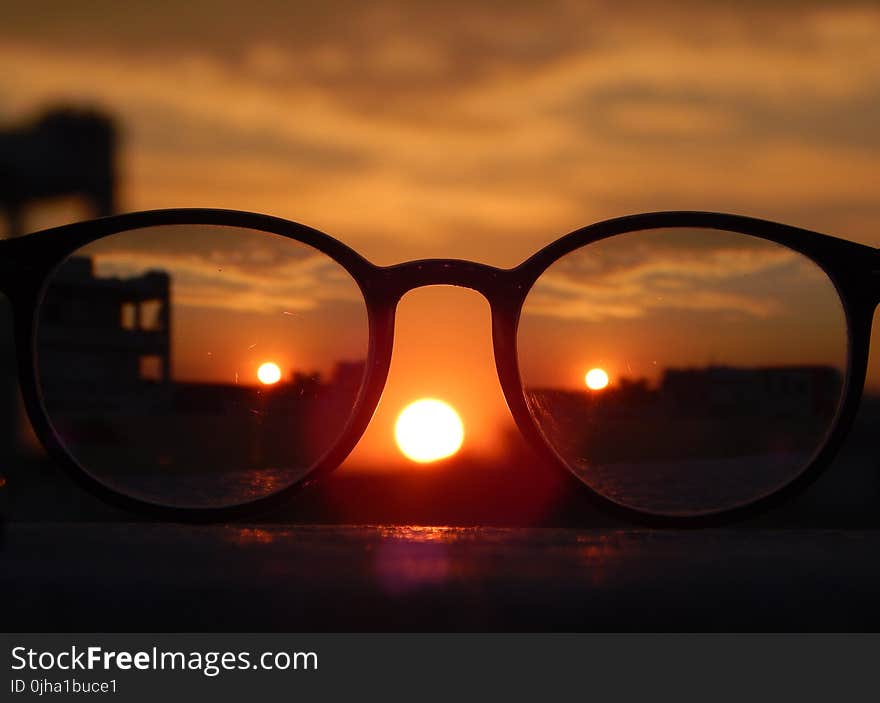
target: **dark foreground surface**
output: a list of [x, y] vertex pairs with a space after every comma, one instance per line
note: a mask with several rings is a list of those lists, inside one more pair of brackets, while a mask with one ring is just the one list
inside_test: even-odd
[[666, 531], [597, 529], [332, 526], [246, 526], [204, 527], [127, 523], [8, 523], [4, 526], [0, 580], [6, 631], [106, 631], [587, 630], [728, 630], [880, 630], [880, 530], [733, 529], [680, 532]]

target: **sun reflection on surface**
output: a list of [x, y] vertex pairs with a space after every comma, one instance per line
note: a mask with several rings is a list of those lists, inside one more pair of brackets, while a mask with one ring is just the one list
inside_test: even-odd
[[445, 584], [451, 572], [451, 562], [446, 545], [441, 542], [431, 541], [423, 542], [400, 539], [392, 539], [384, 541], [379, 545], [373, 561], [373, 566], [376, 580], [380, 588], [387, 593], [395, 595], [429, 587], [439, 587]]
[[232, 541], [240, 545], [255, 544], [270, 544], [275, 540], [272, 531], [258, 528], [239, 528], [234, 531], [232, 535]]

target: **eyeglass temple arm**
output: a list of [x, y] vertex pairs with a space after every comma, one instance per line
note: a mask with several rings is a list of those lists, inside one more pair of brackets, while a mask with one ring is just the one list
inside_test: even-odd
[[32, 287], [43, 279], [39, 267], [35, 265], [34, 251], [30, 244], [21, 238], [0, 238], [0, 292], [10, 299], [16, 298], [16, 292], [29, 283]]

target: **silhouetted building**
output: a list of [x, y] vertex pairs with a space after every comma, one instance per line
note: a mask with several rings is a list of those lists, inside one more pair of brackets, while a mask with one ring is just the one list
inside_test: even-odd
[[832, 414], [838, 401], [841, 384], [841, 375], [835, 368], [828, 366], [790, 366], [745, 368], [721, 366], [712, 366], [704, 368], [665, 369], [660, 387], [664, 400], [675, 405], [679, 412], [691, 408], [697, 411], [730, 414], [749, 414], [817, 415]]
[[100, 383], [121, 389], [145, 380], [168, 383], [171, 377], [170, 278], [166, 272], [151, 271], [141, 276], [128, 278], [95, 277], [91, 258], [73, 256], [57, 272], [41, 309], [40, 332], [40, 370], [45, 383], [56, 387]]

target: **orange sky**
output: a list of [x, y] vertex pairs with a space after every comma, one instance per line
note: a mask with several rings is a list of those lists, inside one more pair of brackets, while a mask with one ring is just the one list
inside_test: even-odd
[[[692, 0], [675, 5], [647, 2], [448, 2], [327, 2], [314, 7], [284, 2], [190, 4], [166, 10], [150, 2], [72, 4], [5, 2], [0, 31], [0, 119], [13, 124], [56, 102], [97, 105], [117, 115], [123, 128], [122, 208], [217, 206], [267, 212], [310, 224], [347, 242], [377, 264], [431, 256], [468, 258], [511, 267], [564, 232], [605, 217], [657, 209], [705, 209], [740, 212], [787, 222], [878, 245], [880, 148], [880, 9], [870, 3], [715, 2]], [[439, 288], [409, 294], [400, 307], [392, 373], [379, 413], [356, 457], [376, 459], [388, 451], [393, 418], [405, 402], [421, 395], [438, 395], [461, 407], [472, 442], [491, 444], [492, 427], [509, 424], [494, 374], [487, 305], [471, 292]], [[79, 214], [63, 208], [32, 215], [34, 228]]]

